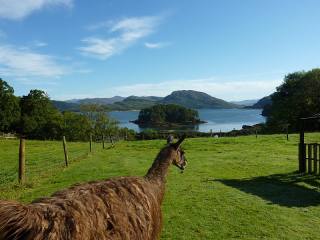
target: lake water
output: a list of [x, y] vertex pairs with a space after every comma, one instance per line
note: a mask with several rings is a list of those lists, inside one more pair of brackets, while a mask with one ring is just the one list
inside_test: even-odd
[[[265, 118], [261, 115], [262, 109], [201, 109], [198, 110], [200, 119], [207, 122], [207, 123], [197, 125], [197, 126], [188, 127], [185, 129], [192, 130], [202, 132], [208, 132], [212, 129], [213, 132], [217, 132], [221, 130], [222, 132], [229, 131], [236, 129], [241, 129], [243, 125], [253, 125], [259, 123], [265, 122]], [[144, 130], [144, 128], [141, 128], [137, 125], [128, 121], [132, 120], [136, 120], [138, 117], [139, 111], [112, 111], [109, 115], [113, 118], [119, 121], [121, 127], [126, 127], [135, 131], [140, 132]]]

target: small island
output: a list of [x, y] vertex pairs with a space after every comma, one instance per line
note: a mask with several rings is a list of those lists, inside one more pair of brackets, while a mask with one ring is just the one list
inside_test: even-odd
[[171, 127], [175, 126], [194, 125], [206, 122], [200, 120], [198, 115], [198, 111], [174, 104], [159, 104], [141, 110], [137, 120], [130, 121], [141, 126], [146, 126], [165, 127], [169, 126]]

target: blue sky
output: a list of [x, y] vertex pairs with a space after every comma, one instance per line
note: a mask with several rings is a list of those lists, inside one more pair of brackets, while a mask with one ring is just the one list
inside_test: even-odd
[[206, 92], [213, 96], [229, 100], [256, 99], [272, 93], [287, 73], [319, 67], [320, 59], [320, 1], [316, 0], [240, 0], [163, 0], [159, 1], [141, 0], [137, 1], [125, 0], [0, 0], [0, 76], [14, 87], [17, 95], [27, 94], [30, 89], [44, 89], [52, 99], [67, 99], [89, 97], [110, 97], [116, 95], [126, 96], [133, 95], [145, 96], [149, 95], [164, 96], [175, 90], [190, 89]]

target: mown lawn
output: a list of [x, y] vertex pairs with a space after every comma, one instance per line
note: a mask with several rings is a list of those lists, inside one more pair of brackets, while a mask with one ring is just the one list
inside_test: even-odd
[[[298, 136], [293, 134], [287, 142], [284, 135], [274, 135], [270, 136], [224, 138], [216, 139], [210, 138], [187, 139], [183, 145], [189, 165], [183, 174], [172, 165], [167, 181], [167, 190], [163, 206], [164, 218], [164, 226], [161, 239], [302, 239], [320, 239], [320, 185], [319, 176], [302, 176], [296, 173], [297, 167]], [[0, 140], [0, 199], [11, 199], [27, 202], [42, 196], [48, 196], [56, 190], [67, 187], [75, 183], [118, 176], [135, 175], [144, 175], [159, 150], [163, 146], [164, 141], [150, 141], [120, 142], [113, 148], [102, 150], [100, 144], [95, 144], [94, 154], [87, 154], [89, 148], [88, 143], [68, 143], [71, 161], [68, 169], [63, 166], [64, 162], [61, 142], [47, 141], [27, 141], [27, 183], [21, 187], [17, 182], [17, 170], [18, 141], [11, 140], [6, 141]], [[312, 142], [320, 142], [320, 134], [306, 134], [306, 140]]]

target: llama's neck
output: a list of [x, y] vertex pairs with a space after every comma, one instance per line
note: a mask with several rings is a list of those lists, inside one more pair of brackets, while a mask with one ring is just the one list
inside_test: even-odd
[[158, 184], [163, 185], [165, 184], [165, 180], [167, 175], [168, 169], [172, 162], [174, 153], [170, 148], [166, 148], [161, 151], [160, 152], [154, 161], [151, 167], [148, 171], [145, 177], [146, 179], [150, 181]]

